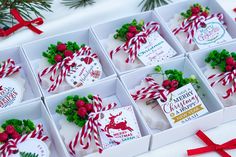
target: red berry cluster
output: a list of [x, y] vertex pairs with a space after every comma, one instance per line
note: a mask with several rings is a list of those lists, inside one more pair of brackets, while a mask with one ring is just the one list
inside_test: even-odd
[[77, 112], [78, 116], [82, 117], [80, 118], [85, 118], [86, 116], [87, 115], [91, 112], [93, 111], [93, 104], [89, 103], [86, 104], [83, 100], [79, 100], [76, 102], [77, 110], [78, 108]]
[[[67, 48], [66, 44], [62, 43], [60, 44], [58, 44], [57, 47], [57, 51], [62, 52], [63, 52], [64, 56], [67, 57], [72, 57], [73, 55], [73, 51], [69, 50], [67, 50]], [[59, 54], [57, 54], [57, 56], [56, 54], [54, 58], [56, 62], [61, 62], [63, 60], [63, 56]]]
[[176, 80], [171, 80], [173, 81], [169, 80], [164, 80], [162, 84], [162, 86], [170, 92], [172, 92], [178, 88], [179, 82]]
[[137, 26], [129, 26], [128, 31], [126, 35], [126, 39], [129, 40], [135, 36], [135, 35], [139, 33], [139, 32], [136, 27]]
[[8, 125], [5, 129], [5, 131], [1, 133], [0, 134], [0, 142], [2, 143], [6, 142], [10, 139], [16, 139], [22, 136], [15, 130], [14, 126], [10, 125]]
[[226, 58], [226, 65], [225, 70], [227, 71], [231, 71], [235, 69], [236, 69], [236, 62], [233, 57], [230, 57]]
[[192, 16], [196, 16], [200, 14], [202, 16], [207, 17], [209, 13], [205, 11], [203, 12], [201, 12], [201, 8], [198, 6], [193, 7], [191, 8]]

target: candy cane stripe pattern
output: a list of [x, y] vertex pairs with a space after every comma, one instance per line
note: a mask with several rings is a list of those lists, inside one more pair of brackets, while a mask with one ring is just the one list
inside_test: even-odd
[[77, 57], [82, 55], [86, 55], [93, 58], [98, 58], [98, 56], [94, 53], [91, 52], [91, 48], [87, 46], [85, 46], [80, 49], [80, 50], [73, 54], [73, 57], [67, 57], [63, 59], [63, 61], [57, 63], [45, 69], [39, 73], [38, 74], [39, 81], [41, 82], [42, 80], [41, 78], [46, 75], [51, 73], [50, 80], [52, 83], [53, 84], [49, 87], [48, 92], [52, 92], [53, 91], [63, 82], [65, 78], [72, 68], [72, 67], [76, 66], [76, 59]]
[[17, 72], [20, 72], [18, 71], [22, 68], [20, 66], [16, 66], [15, 61], [12, 59], [8, 59], [7, 61], [3, 62], [0, 66], [0, 78], [8, 77], [9, 76]]
[[128, 58], [126, 59], [126, 63], [134, 62], [137, 58], [137, 53], [141, 46], [141, 44], [142, 44], [146, 43], [147, 39], [147, 38], [150, 34], [159, 30], [160, 26], [160, 24], [156, 22], [149, 22], [142, 27], [142, 31], [140, 32], [128, 41], [127, 41], [122, 45], [118, 47], [114, 50], [113, 49], [110, 53], [111, 60], [112, 59], [114, 54], [118, 53], [119, 51], [123, 49], [125, 52], [129, 54]]
[[[99, 136], [98, 127], [102, 125], [98, 122], [98, 120], [102, 111], [106, 111], [112, 109], [116, 107], [116, 104], [114, 103], [108, 105], [104, 107], [102, 105], [102, 99], [98, 96], [94, 96], [93, 99], [93, 107], [94, 111], [89, 114], [89, 116], [88, 120], [84, 126], [82, 128], [76, 135], [74, 139], [69, 143], [69, 153], [70, 151], [71, 155], [76, 156], [76, 154], [75, 149], [78, 144], [84, 149], [86, 149], [89, 147], [93, 136], [95, 143], [99, 151], [99, 153], [102, 153], [103, 149], [101, 145], [99, 140]], [[120, 142], [113, 138], [111, 135], [105, 134], [108, 137], [115, 141], [119, 144]]]
[[231, 83], [232, 83], [231, 89], [230, 87], [226, 92], [226, 94], [222, 96], [225, 100], [226, 99], [231, 96], [236, 92], [236, 70], [231, 71], [233, 72], [226, 72], [218, 74], [215, 74], [208, 77], [209, 80], [212, 79], [220, 78], [215, 81], [211, 83], [211, 85], [213, 88], [216, 84], [221, 83], [221, 85], [226, 86]]
[[18, 151], [17, 144], [22, 143], [28, 139], [33, 138], [34, 138], [38, 139], [42, 141], [46, 141], [48, 140], [48, 136], [44, 136], [43, 133], [43, 127], [41, 124], [37, 126], [35, 130], [28, 134], [26, 134], [17, 139], [11, 139], [9, 140], [4, 144], [0, 146], [0, 150], [2, 155], [2, 157], [7, 157], [14, 153]]
[[187, 42], [191, 44], [194, 38], [194, 36], [198, 28], [201, 27], [201, 26], [206, 24], [205, 22], [210, 19], [214, 18], [215, 16], [223, 25], [224, 23], [223, 18], [223, 14], [221, 13], [217, 13], [219, 14], [213, 14], [209, 16], [205, 17], [206, 16], [192, 16], [187, 19], [184, 20], [179, 27], [175, 28], [172, 32], [174, 33], [174, 35], [178, 34], [180, 32], [187, 32]]
[[148, 87], [144, 87], [139, 90], [134, 94], [131, 94], [131, 95], [136, 102], [138, 100], [149, 99], [147, 98], [152, 99], [157, 99], [162, 98], [160, 99], [165, 100], [167, 99], [168, 91], [165, 89], [160, 85], [151, 77], [146, 77], [145, 80], [149, 85]]

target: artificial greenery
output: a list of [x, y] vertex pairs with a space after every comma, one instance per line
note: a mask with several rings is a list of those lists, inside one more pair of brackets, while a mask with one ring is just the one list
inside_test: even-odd
[[134, 19], [131, 23], [127, 23], [123, 25], [122, 26], [121, 28], [116, 30], [116, 34], [114, 35], [114, 39], [118, 39], [124, 42], [128, 41], [127, 40], [127, 37], [126, 36], [129, 31], [129, 27], [131, 26], [135, 26], [138, 32], [142, 31], [142, 28], [144, 24], [144, 21], [142, 20], [139, 22], [138, 23], [136, 19]]
[[223, 72], [227, 71], [226, 70], [226, 58], [231, 57], [233, 57], [235, 61], [236, 59], [236, 53], [234, 52], [230, 52], [225, 49], [221, 50], [223, 51], [219, 51], [215, 50], [211, 51], [205, 60], [205, 62], [209, 63], [213, 69], [217, 67]]
[[27, 134], [33, 131], [34, 129], [35, 131], [35, 126], [33, 122], [30, 120], [24, 120], [12, 119], [8, 119], [10, 120], [6, 120], [1, 126], [5, 131], [5, 128], [9, 125], [15, 126], [14, 127], [15, 129], [20, 135]]
[[157, 7], [164, 5], [165, 5], [171, 2], [171, 0], [142, 0], [139, 5], [140, 6], [142, 6], [142, 11], [152, 10]]
[[191, 6], [190, 7], [186, 12], [182, 12], [181, 15], [183, 17], [187, 19], [188, 18], [192, 16], [193, 14], [193, 8], [199, 8], [200, 9], [198, 14], [205, 12], [205, 13], [209, 14], [210, 10], [209, 7], [204, 7], [198, 3], [197, 3], [195, 4], [194, 4]]
[[81, 97], [77, 95], [73, 96], [68, 96], [63, 103], [57, 106], [56, 111], [58, 114], [65, 115], [68, 121], [71, 122], [75, 123], [77, 126], [82, 127], [84, 126], [88, 118], [87, 116], [83, 118], [79, 116], [78, 115], [77, 113], [78, 109], [76, 105], [76, 102], [79, 100], [81, 100], [85, 102], [86, 103], [91, 103], [92, 99], [93, 101], [93, 96], [91, 95], [86, 96], [88, 97]]
[[[60, 55], [64, 58], [65, 58], [64, 53], [60, 51], [57, 50], [57, 45], [62, 44], [62, 42], [60, 41], [58, 41], [57, 44], [50, 44], [50, 46], [49, 46], [47, 51], [43, 52], [43, 57], [47, 58], [47, 59], [50, 64], [54, 64], [56, 63], [55, 58], [55, 56], [59, 54]], [[85, 46], [85, 44], [83, 44], [79, 46], [77, 42], [73, 42], [69, 41], [66, 44], [65, 42], [67, 50], [71, 50], [74, 53], [80, 49], [80, 48]]]
[[86, 7], [87, 5], [91, 5], [95, 3], [95, 1], [93, 0], [63, 0], [62, 3], [63, 4], [66, 6], [68, 6], [70, 8], [75, 8], [76, 9], [80, 7]]
[[25, 152], [20, 152], [19, 155], [20, 153], [20, 157], [39, 157], [39, 155], [35, 153]]
[[31, 20], [35, 17], [33, 16], [42, 17], [44, 16], [41, 13], [41, 11], [47, 11], [51, 12], [51, 8], [52, 0], [1, 0], [0, 3], [0, 28], [4, 28], [6, 29], [11, 26], [15, 24], [16, 22], [10, 13], [10, 9], [17, 9], [20, 13], [23, 18], [27, 20]]

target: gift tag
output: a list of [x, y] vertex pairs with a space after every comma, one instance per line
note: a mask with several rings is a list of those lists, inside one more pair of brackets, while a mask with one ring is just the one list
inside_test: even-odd
[[73, 87], [78, 87], [95, 82], [95, 81], [100, 79], [102, 75], [102, 67], [98, 59], [90, 57], [83, 55], [85, 56], [78, 56], [76, 62], [76, 66], [72, 67], [71, 71], [67, 74], [66, 79], [67, 83]]
[[13, 154], [8, 157], [23, 157], [22, 153], [23, 154], [26, 156], [24, 157], [28, 157], [32, 157], [30, 156], [35, 157], [49, 157], [50, 154], [49, 149], [45, 142], [42, 141], [38, 139], [32, 138], [31, 139], [27, 139], [27, 140], [23, 142], [18, 144], [17, 147], [19, 151], [17, 154]]
[[188, 84], [174, 91], [167, 96], [167, 101], [165, 102], [160, 101], [162, 100], [157, 100], [170, 123], [172, 127], [180, 125], [192, 120], [193, 120], [208, 113], [208, 111], [195, 90], [191, 84]]
[[200, 49], [202, 48], [206, 48], [214, 46], [219, 44], [224, 43], [228, 41], [231, 41], [232, 39], [231, 37], [222, 24], [216, 17], [215, 17], [205, 21], [206, 25], [207, 26], [198, 28], [194, 37], [194, 40], [197, 45]]
[[19, 81], [18, 79], [10, 78], [1, 78], [0, 81], [0, 109], [3, 108], [5, 108], [9, 106], [14, 105], [22, 101], [23, 97], [24, 89], [24, 82], [23, 84], [17, 81]]
[[[140, 138], [141, 134], [138, 125], [132, 106], [129, 106], [125, 107], [109, 110], [101, 113], [99, 121], [101, 125], [99, 129], [99, 132], [103, 148], [105, 149], [112, 146], [117, 145], [117, 142], [122, 142], [129, 141], [133, 139]], [[106, 136], [107, 135], [105, 134], [113, 136], [109, 138]]]
[[157, 63], [165, 61], [165, 60], [174, 56], [177, 54], [175, 50], [160, 36], [158, 32], [153, 32], [155, 33], [151, 33], [147, 38], [147, 42], [144, 44], [142, 44], [139, 50], [137, 55], [143, 64], [148, 65], [156, 65]]

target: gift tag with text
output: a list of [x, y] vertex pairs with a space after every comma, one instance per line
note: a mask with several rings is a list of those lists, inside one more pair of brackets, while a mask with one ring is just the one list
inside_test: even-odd
[[[133, 139], [140, 138], [141, 134], [139, 128], [134, 112], [132, 106], [129, 106], [125, 107], [109, 110], [101, 113], [99, 121], [101, 125], [99, 129], [99, 132], [103, 148], [105, 149], [112, 146], [116, 145], [119, 143], [132, 140]], [[106, 135], [109, 135], [113, 137], [109, 137]]]
[[232, 39], [228, 32], [226, 30], [222, 23], [215, 17], [210, 19], [205, 22], [206, 25], [203, 27], [198, 28], [194, 37], [194, 40], [198, 47], [201, 48], [206, 48], [218, 45], [219, 44], [224, 43], [228, 41], [231, 41]]
[[167, 100], [166, 102], [162, 102], [162, 101], [158, 99], [158, 103], [159, 103], [163, 111], [170, 123], [172, 127], [180, 125], [192, 120], [193, 120], [208, 113], [208, 111], [195, 90], [191, 84], [188, 84], [174, 91], [167, 96]]
[[153, 32], [155, 33], [151, 33], [147, 38], [147, 42], [146, 43], [141, 45], [140, 49], [138, 51], [137, 55], [138, 57], [144, 65], [155, 65], [158, 63], [165, 61], [165, 60], [174, 56], [177, 54], [175, 50], [160, 36], [158, 32]]

